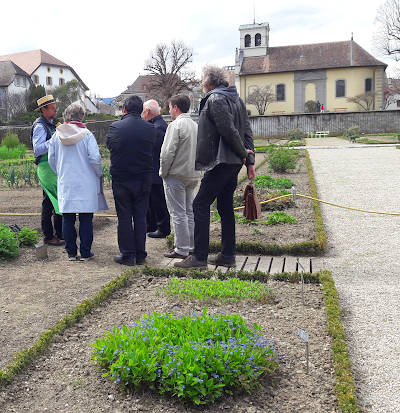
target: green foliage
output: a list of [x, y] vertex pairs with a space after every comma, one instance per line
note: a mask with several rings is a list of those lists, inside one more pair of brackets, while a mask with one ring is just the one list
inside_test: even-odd
[[278, 172], [285, 172], [289, 169], [296, 169], [296, 162], [298, 158], [298, 150], [291, 149], [285, 148], [273, 148], [269, 150], [268, 157], [269, 163], [273, 171]]
[[25, 162], [24, 160], [16, 161], [10, 161], [2, 161], [0, 164], [0, 176], [6, 181], [7, 185], [11, 188], [17, 188], [23, 184], [31, 186], [39, 184], [36, 165], [32, 163], [32, 160], [28, 160]]
[[103, 163], [102, 165], [103, 177], [105, 186], [106, 185], [110, 185], [112, 181], [112, 179], [110, 171], [110, 164], [108, 163]]
[[8, 124], [13, 125], [31, 125], [39, 116], [40, 118], [40, 112], [22, 112], [15, 115], [12, 120], [9, 121]]
[[110, 159], [110, 152], [106, 145], [100, 144], [98, 145], [101, 157], [102, 158]]
[[320, 109], [319, 105], [316, 101], [312, 100], [308, 100], [310, 101], [306, 101], [304, 105], [304, 112], [307, 113], [315, 113], [320, 111]]
[[10, 133], [5, 135], [1, 142], [1, 146], [6, 147], [9, 149], [18, 147], [19, 144], [20, 146], [20, 142], [17, 134]]
[[[36, 85], [31, 85], [28, 92], [27, 112], [33, 112], [37, 107], [37, 100], [43, 97], [47, 94], [45, 89], [44, 86], [40, 85], [34, 86]], [[33, 113], [37, 113], [39, 112], [35, 112]]]
[[114, 120], [119, 119], [119, 116], [112, 115], [108, 114], [100, 113], [92, 113], [85, 115], [85, 121], [99, 121]]
[[8, 146], [0, 146], [0, 160], [10, 159], [14, 159], [23, 158], [26, 152], [26, 146], [23, 144], [19, 144], [18, 146], [11, 148], [6, 147]]
[[173, 278], [168, 281], [167, 285], [163, 290], [168, 296], [177, 296], [183, 299], [191, 298], [205, 301], [206, 300], [215, 299], [223, 301], [234, 301], [250, 299], [254, 299], [259, 301], [264, 300], [266, 295], [272, 294], [272, 291], [263, 284], [258, 281], [245, 281], [235, 278], [231, 278], [227, 280], [210, 280], [204, 279], [200, 280], [191, 278], [177, 279], [179, 278]]
[[40, 236], [37, 230], [31, 229], [27, 227], [23, 227], [17, 235], [20, 247], [30, 247], [35, 245], [40, 237]]
[[353, 137], [357, 138], [360, 136], [361, 130], [359, 126], [353, 126], [344, 131], [344, 136], [350, 138], [348, 137]]
[[16, 258], [19, 254], [18, 244], [16, 235], [11, 229], [4, 225], [0, 224], [0, 261]]
[[79, 82], [75, 79], [67, 82], [63, 85], [55, 88], [52, 91], [53, 96], [59, 101], [57, 108], [58, 116], [61, 117], [65, 109], [71, 104], [79, 99], [80, 91], [80, 87]]
[[287, 146], [290, 147], [294, 147], [301, 146], [303, 145], [301, 141], [297, 140], [292, 140], [288, 142]]
[[289, 215], [282, 211], [275, 211], [268, 216], [266, 220], [266, 224], [269, 225], [273, 225], [285, 223], [294, 224], [298, 223], [297, 222], [296, 218], [293, 217]]
[[211, 222], [216, 222], [221, 220], [219, 219], [221, 219], [219, 214], [217, 210], [216, 209], [212, 211], [210, 219]]
[[268, 175], [262, 175], [258, 176], [254, 179], [254, 183], [257, 188], [283, 189], [288, 189], [292, 187], [293, 183], [290, 179], [286, 178], [277, 178], [275, 179]]
[[301, 129], [299, 128], [294, 129], [288, 130], [286, 134], [289, 139], [292, 140], [296, 140], [300, 141], [302, 139], [306, 136], [305, 132]]
[[137, 389], [144, 388], [156, 389], [162, 394], [166, 393], [197, 405], [211, 403], [226, 394], [231, 394], [236, 390], [245, 390], [249, 393], [256, 386], [261, 375], [273, 373], [278, 368], [277, 355], [274, 349], [267, 340], [263, 338], [260, 327], [256, 325], [252, 328], [248, 327], [240, 315], [208, 315], [206, 309], [199, 315], [177, 317], [171, 314], [157, 314], [145, 315], [142, 319], [130, 326], [115, 327], [102, 338], [97, 339], [93, 346], [95, 350], [92, 357], [107, 372], [102, 374], [117, 383]]

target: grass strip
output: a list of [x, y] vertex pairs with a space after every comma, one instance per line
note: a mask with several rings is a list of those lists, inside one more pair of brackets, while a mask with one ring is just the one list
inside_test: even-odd
[[333, 361], [336, 378], [336, 386], [335, 388], [339, 407], [343, 413], [359, 413], [359, 407], [356, 395], [355, 386], [351, 370], [351, 364], [347, 347], [347, 339], [341, 318], [342, 310], [339, 303], [339, 296], [335, 286], [334, 281], [329, 271], [322, 270], [319, 277], [322, 285], [322, 292], [325, 303], [325, 309], [327, 317], [327, 325], [328, 333], [332, 340], [331, 346], [333, 355]]

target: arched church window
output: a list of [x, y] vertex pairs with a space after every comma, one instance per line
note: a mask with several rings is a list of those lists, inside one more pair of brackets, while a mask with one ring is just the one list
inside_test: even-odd
[[246, 36], [245, 34], [245, 47], [250, 47], [251, 45], [251, 37], [248, 33]]
[[258, 32], [255, 36], [255, 46], [261, 46], [261, 34], [259, 33]]

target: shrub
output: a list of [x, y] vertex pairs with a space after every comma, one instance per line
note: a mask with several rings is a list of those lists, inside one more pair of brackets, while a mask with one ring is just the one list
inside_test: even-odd
[[38, 231], [31, 229], [27, 227], [23, 227], [18, 233], [17, 235], [20, 247], [29, 247], [35, 245], [38, 240], [40, 236], [38, 232]]
[[232, 394], [234, 390], [245, 390], [249, 392], [258, 385], [258, 380], [261, 375], [275, 372], [278, 366], [276, 351], [262, 335], [259, 325], [249, 328], [240, 315], [208, 315], [206, 309], [199, 315], [177, 317], [171, 314], [156, 314], [146, 315], [139, 321], [130, 326], [114, 327], [113, 332], [107, 332], [105, 337], [97, 339], [93, 346], [95, 350], [92, 356], [106, 371], [102, 376], [107, 376], [115, 382], [135, 389], [144, 388], [156, 389], [161, 393], [167, 393], [197, 405], [213, 402], [225, 394]]
[[357, 138], [360, 136], [361, 130], [359, 126], [353, 126], [344, 131], [344, 136], [349, 137], [353, 136]]
[[264, 299], [268, 295], [272, 294], [271, 290], [258, 281], [245, 281], [234, 278], [226, 280], [201, 280], [190, 278], [181, 279], [173, 278], [168, 281], [167, 285], [163, 290], [168, 296], [177, 296], [184, 299], [188, 298], [192, 298], [201, 300], [218, 299], [225, 301], [229, 300], [233, 301], [237, 301], [241, 299], [254, 299], [259, 301]]
[[304, 112], [307, 113], [313, 113], [320, 112], [320, 106], [317, 101], [312, 100], [308, 100], [310, 101], [305, 102], [304, 108]]
[[293, 141], [289, 141], [287, 145], [287, 146], [292, 147], [302, 146], [302, 143], [300, 141], [296, 140], [291, 140]]
[[284, 223], [296, 224], [297, 222], [296, 218], [293, 217], [289, 215], [282, 211], [275, 211], [269, 215], [265, 221], [267, 225], [274, 225]]
[[14, 148], [21, 144], [20, 143], [20, 142], [17, 134], [7, 134], [3, 139], [1, 142], [1, 146], [4, 146], [10, 149], [10, 148]]
[[0, 224], [0, 261], [17, 257], [19, 253], [17, 240], [16, 235], [11, 229], [4, 225]]
[[272, 148], [269, 152], [268, 157], [270, 165], [273, 171], [278, 172], [285, 172], [289, 169], [296, 169], [296, 163], [298, 156], [298, 150], [296, 150], [285, 148]]
[[305, 132], [301, 129], [299, 128], [294, 129], [288, 130], [286, 134], [289, 139], [292, 140], [298, 140], [298, 141], [302, 139], [306, 136]]
[[262, 175], [258, 176], [254, 179], [254, 183], [257, 188], [283, 189], [288, 189], [292, 187], [293, 183], [290, 179], [286, 178], [277, 178], [275, 179], [268, 175]]

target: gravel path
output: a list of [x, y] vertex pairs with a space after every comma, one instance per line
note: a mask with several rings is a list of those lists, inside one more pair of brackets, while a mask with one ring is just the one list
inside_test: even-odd
[[[400, 216], [388, 216], [355, 212], [321, 204], [328, 237], [328, 253], [324, 260], [324, 266], [332, 271], [340, 297], [358, 394], [362, 413], [398, 413], [400, 409], [400, 315], [399, 250]], [[344, 205], [370, 210], [394, 212], [400, 212], [399, 199], [399, 179], [400, 151], [392, 147], [344, 148], [348, 143], [342, 140], [333, 138], [309, 139], [306, 144], [320, 146], [309, 150], [317, 183], [320, 199]], [[336, 146], [336, 149], [321, 149], [321, 146]]]

